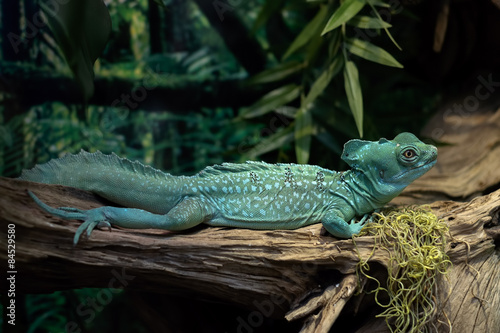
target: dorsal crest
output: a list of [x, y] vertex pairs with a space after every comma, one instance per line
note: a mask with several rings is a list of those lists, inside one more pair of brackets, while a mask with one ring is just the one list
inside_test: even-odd
[[264, 171], [275, 170], [279, 168], [280, 164], [271, 164], [264, 162], [248, 161], [244, 163], [224, 163], [217, 165], [207, 167], [198, 173], [198, 176], [205, 177], [217, 175], [221, 175], [231, 173]]
[[133, 161], [120, 157], [113, 153], [109, 155], [104, 154], [99, 151], [92, 153], [82, 150], [77, 154], [69, 154], [57, 159], [53, 159], [46, 163], [38, 165], [31, 169], [22, 171], [20, 179], [48, 183], [58, 183], [59, 178], [62, 178], [64, 173], [77, 173], [82, 169], [88, 167], [94, 167], [98, 165], [105, 167], [108, 172], [112, 172], [123, 171], [138, 175], [143, 175], [149, 177], [153, 177], [157, 179], [163, 179], [171, 176], [171, 175], [137, 161]]

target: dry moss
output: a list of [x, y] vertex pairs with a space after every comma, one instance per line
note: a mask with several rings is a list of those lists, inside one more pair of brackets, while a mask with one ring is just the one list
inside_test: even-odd
[[[368, 223], [357, 237], [369, 235], [375, 237], [375, 243], [372, 253], [376, 250], [387, 250], [390, 254], [388, 273], [387, 288], [381, 286], [380, 282], [368, 274], [370, 269], [369, 262], [371, 258], [361, 258], [357, 266], [358, 277], [362, 275], [371, 280], [375, 280], [378, 287], [373, 290], [364, 292], [375, 293], [375, 299], [378, 304], [385, 309], [378, 317], [384, 317], [392, 332], [438, 332], [438, 326], [443, 323], [439, 319], [444, 312], [438, 293], [438, 288], [441, 277], [445, 276], [451, 262], [445, 252], [448, 227], [444, 221], [437, 218], [428, 207], [411, 207], [403, 209], [374, 214], [374, 223]], [[389, 304], [382, 304], [380, 292], [388, 294]], [[444, 323], [450, 329], [450, 324]]]

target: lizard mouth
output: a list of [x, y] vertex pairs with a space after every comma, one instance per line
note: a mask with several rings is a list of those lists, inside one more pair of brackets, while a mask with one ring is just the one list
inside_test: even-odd
[[414, 167], [409, 170], [417, 169], [425, 167], [430, 166], [432, 167], [437, 161], [437, 151], [435, 152], [433, 151], [429, 159], [424, 163], [420, 165]]
[[422, 164], [418, 165], [415, 166], [407, 170], [409, 171], [421, 168], [426, 167], [430, 165], [433, 166], [437, 161], [437, 156], [438, 156], [437, 152], [437, 148], [432, 146], [433, 148], [430, 152], [428, 158], [426, 158]]

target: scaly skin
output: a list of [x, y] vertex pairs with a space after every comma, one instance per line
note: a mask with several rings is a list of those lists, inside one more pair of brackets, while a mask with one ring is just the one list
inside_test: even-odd
[[401, 133], [392, 141], [384, 139], [376, 141], [351, 140], [345, 144], [342, 159], [348, 163], [352, 169], [344, 172], [331, 171], [317, 166], [292, 164], [270, 164], [262, 162], [248, 162], [241, 164], [226, 163], [206, 168], [193, 177], [174, 176], [141, 164], [112, 155], [82, 152], [77, 155], [68, 155], [23, 172], [20, 179], [44, 183], [65, 185], [91, 191], [125, 208], [107, 206], [89, 210], [81, 210], [67, 207], [53, 208], [46, 205], [30, 192], [31, 196], [40, 207], [53, 215], [68, 219], [77, 219], [85, 221], [78, 229], [74, 239], [75, 245], [84, 230], [89, 237], [94, 227], [115, 225], [126, 228], [153, 228], [171, 230], [184, 230], [203, 223], [213, 226], [224, 226], [257, 229], [293, 229], [320, 222], [332, 235], [346, 239], [359, 232], [366, 222], [366, 216], [359, 222], [354, 222], [355, 216], [362, 216], [383, 206], [399, 194], [406, 186], [429, 170], [436, 162], [437, 150], [434, 146], [425, 144], [409, 133]]

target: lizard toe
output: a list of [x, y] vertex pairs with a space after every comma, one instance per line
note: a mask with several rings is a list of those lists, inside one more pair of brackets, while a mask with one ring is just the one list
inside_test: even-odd
[[80, 211], [84, 218], [79, 218], [84, 221], [78, 228], [75, 234], [73, 242], [76, 246], [82, 234], [85, 232], [88, 239], [90, 237], [93, 230], [97, 227], [106, 227], [111, 229], [111, 224], [107, 221], [105, 213], [105, 207], [96, 208], [84, 211]]

